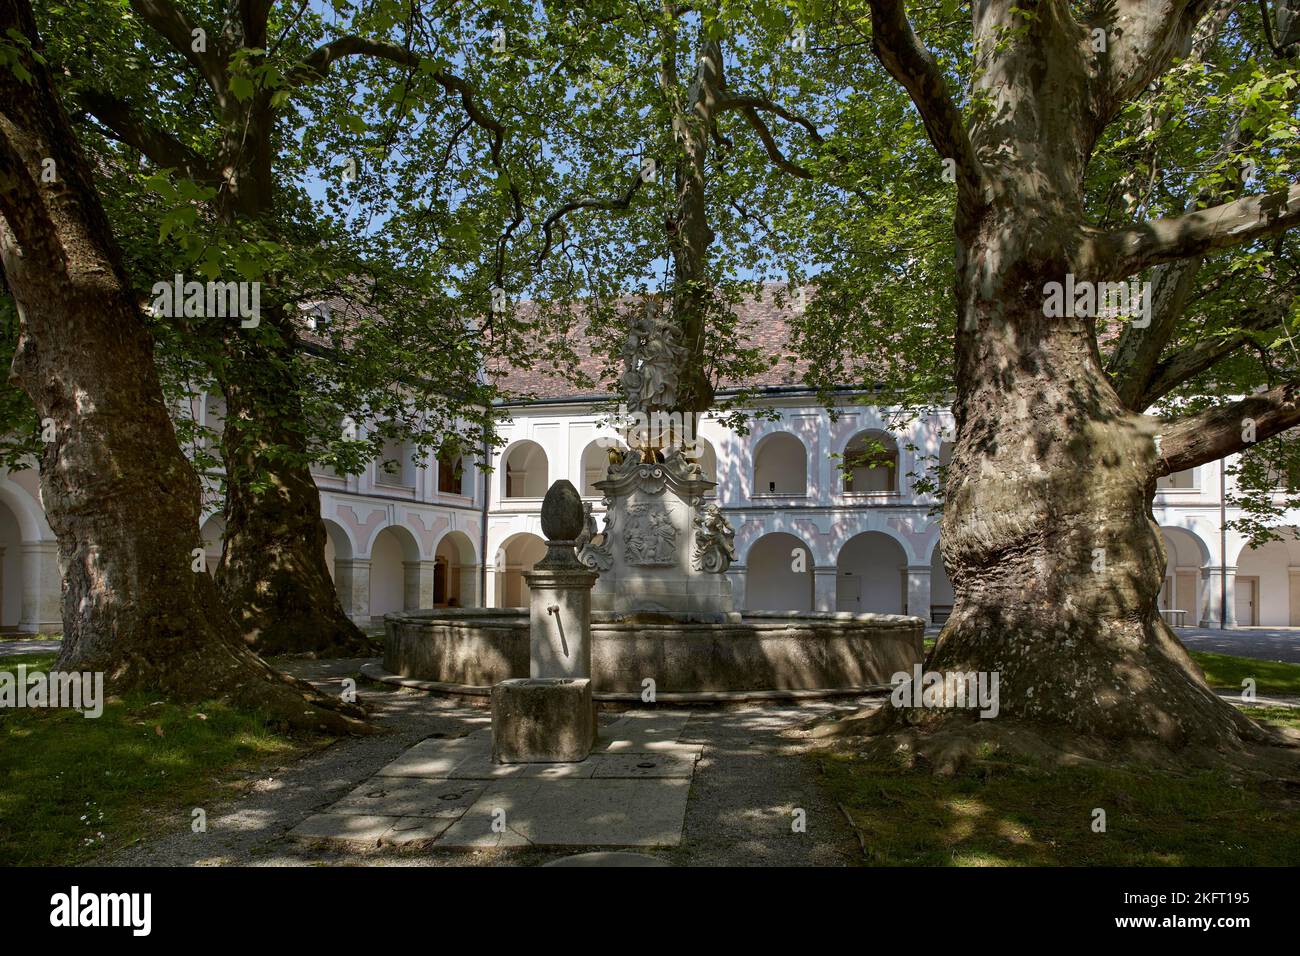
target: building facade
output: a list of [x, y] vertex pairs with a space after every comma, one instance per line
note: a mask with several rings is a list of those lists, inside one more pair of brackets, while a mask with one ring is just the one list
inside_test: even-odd
[[[729, 570], [736, 606], [744, 609], [911, 613], [940, 624], [952, 607], [952, 589], [939, 554], [940, 532], [934, 497], [917, 487], [917, 479], [945, 460], [954, 423], [946, 412], [911, 419], [899, 430], [890, 423], [909, 418], [846, 397], [833, 417], [806, 390], [771, 388], [763, 401], [779, 418], [754, 421], [745, 435], [707, 418], [701, 426], [702, 468], [718, 485], [715, 499], [735, 529], [736, 561]], [[502, 407], [501, 444], [490, 453], [490, 471], [469, 460], [414, 459], [410, 449], [393, 445], [360, 476], [338, 476], [322, 468], [316, 474], [328, 539], [326, 556], [345, 609], [359, 624], [372, 625], [394, 610], [438, 606], [524, 607], [529, 599], [523, 575], [544, 553], [540, 524], [540, 503], [550, 483], [564, 477], [577, 486], [599, 517], [603, 510], [594, 482], [604, 477], [611, 432], [590, 400], [556, 398]], [[1255, 548], [1227, 526], [1239, 513], [1224, 503], [1232, 481], [1218, 462], [1162, 479], [1153, 510], [1164, 536], [1169, 562], [1159, 603], [1170, 623], [1216, 627], [1300, 626], [1300, 514], [1289, 513], [1285, 540]], [[10, 631], [54, 633], [60, 629], [60, 576], [56, 543], [43, 514], [36, 471], [0, 472], [0, 627]], [[215, 499], [201, 526], [211, 569], [221, 551], [222, 521]], [[220, 430], [220, 401], [201, 397], [188, 411]], [[845, 473], [841, 462], [859, 460], [867, 447], [869, 462]]]

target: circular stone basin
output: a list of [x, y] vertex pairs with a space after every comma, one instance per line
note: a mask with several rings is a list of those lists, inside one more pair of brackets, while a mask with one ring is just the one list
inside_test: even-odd
[[[656, 695], [778, 691], [849, 692], [888, 685], [894, 673], [910, 671], [923, 657], [923, 619], [899, 615], [799, 612], [754, 612], [726, 615], [722, 621], [702, 621], [666, 614], [628, 618], [605, 614], [592, 614], [592, 681], [595, 698], [639, 697], [652, 679]], [[448, 685], [444, 690], [481, 693], [500, 681], [529, 677], [529, 617], [524, 609], [436, 609], [387, 614], [383, 663], [386, 671], [404, 678]]]

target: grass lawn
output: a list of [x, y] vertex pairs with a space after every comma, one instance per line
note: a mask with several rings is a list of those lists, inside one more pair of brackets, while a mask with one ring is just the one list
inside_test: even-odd
[[1300, 664], [1266, 661], [1208, 652], [1191, 652], [1191, 656], [1201, 665], [1211, 686], [1241, 690], [1243, 679], [1250, 678], [1256, 680], [1256, 694], [1300, 695]]
[[[235, 792], [238, 771], [253, 771], [303, 754], [321, 745], [319, 739], [297, 738], [268, 731], [254, 714], [237, 711], [216, 703], [181, 705], [161, 702], [148, 695], [109, 698], [100, 717], [91, 720], [69, 710], [0, 710], [0, 865], [67, 864], [80, 862], [103, 850], [119, 847], [160, 829], [189, 825], [194, 807], [212, 811], [216, 801]], [[0, 657], [0, 670], [14, 670], [20, 663], [42, 671], [53, 663], [53, 654]]]
[[[1119, 866], [1294, 866], [1300, 863], [1300, 803], [1278, 786], [1234, 783], [1216, 771], [1180, 776], [1134, 766], [1045, 768], [1020, 759], [980, 766], [951, 778], [936, 777], [925, 770], [906, 771], [892, 761], [876, 762], [848, 754], [813, 754], [824, 786], [851, 818], [866, 847], [864, 862], [873, 865], [997, 866], [1010, 865]], [[1246, 712], [1257, 718], [1300, 728], [1300, 712], [1279, 708], [1252, 708]], [[1106, 810], [1106, 833], [1092, 832], [1094, 807]]]
[[[1256, 693], [1266, 695], [1300, 695], [1300, 664], [1268, 661], [1209, 652], [1191, 651], [1190, 655], [1203, 669], [1210, 685], [1217, 688], [1242, 689], [1242, 680], [1252, 677], [1256, 682]], [[929, 652], [935, 641], [931, 635], [924, 639], [925, 652]]]

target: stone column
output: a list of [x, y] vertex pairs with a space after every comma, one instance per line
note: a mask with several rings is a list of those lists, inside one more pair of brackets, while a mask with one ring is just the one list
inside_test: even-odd
[[747, 589], [747, 565], [734, 563], [725, 572], [730, 582], [734, 605], [737, 610], [742, 610], [748, 607], [749, 595]]
[[370, 621], [370, 575], [371, 561], [367, 559], [351, 559], [335, 558], [335, 585], [343, 609], [353, 621], [361, 625], [368, 625]]
[[470, 564], [457, 565], [459, 577], [459, 587], [455, 596], [459, 599], [461, 607], [470, 608], [483, 606], [483, 597], [479, 594], [480, 578], [480, 569], [478, 565]]
[[405, 610], [434, 607], [435, 575], [436, 561], [403, 561], [404, 575], [404, 595], [403, 600]]
[[813, 569], [814, 577], [814, 610], [820, 612], [833, 612], [837, 610], [837, 576], [838, 570], [835, 565], [829, 566], [817, 566]]
[[585, 525], [581, 498], [571, 482], [561, 480], [552, 485], [542, 504], [541, 522], [547, 545], [547, 553], [524, 577], [530, 589], [530, 678], [588, 678], [592, 677], [590, 628], [591, 608], [591, 591], [598, 575], [578, 561], [574, 546]]
[[51, 541], [23, 542], [21, 546], [23, 575], [21, 612], [19, 630], [29, 633], [62, 633], [61, 605], [62, 575], [59, 563], [57, 542]]
[[928, 627], [931, 623], [931, 565], [927, 564], [910, 565], [907, 567], [906, 610], [908, 614], [922, 618]]
[[1235, 615], [1235, 566], [1213, 566], [1202, 569], [1202, 575], [1208, 589], [1205, 616], [1199, 623], [1201, 627], [1230, 629], [1237, 626]]

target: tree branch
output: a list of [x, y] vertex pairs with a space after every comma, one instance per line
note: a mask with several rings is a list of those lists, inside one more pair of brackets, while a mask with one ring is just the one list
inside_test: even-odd
[[159, 167], [176, 169], [192, 181], [213, 184], [221, 182], [220, 170], [215, 165], [168, 133], [147, 122], [134, 112], [127, 102], [111, 94], [96, 90], [88, 90], [80, 93], [75, 100], [84, 110], [98, 120], [112, 138], [137, 150]]
[[773, 113], [789, 122], [803, 126], [814, 141], [820, 144], [824, 141], [815, 124], [804, 116], [795, 113], [764, 97], [745, 95], [738, 96], [726, 95], [715, 104], [715, 115], [734, 109], [742, 111], [746, 109], [761, 110]]
[[584, 196], [566, 202], [545, 218], [542, 224], [543, 246], [535, 261], [535, 265], [540, 266], [552, 249], [553, 241], [553, 228], [562, 218], [570, 213], [583, 209], [619, 210], [628, 208], [633, 198], [643, 182], [639, 169], [629, 185], [621, 195], [607, 198], [591, 197]]
[[1151, 266], [1249, 242], [1300, 225], [1300, 183], [1284, 191], [1243, 197], [1235, 201], [1169, 218], [1151, 221], [1127, 228], [1093, 235], [1085, 240], [1082, 257], [1097, 280], [1116, 280], [1128, 277]]
[[196, 28], [183, 11], [174, 6], [171, 0], [130, 0], [130, 5], [137, 15], [154, 31], [167, 40], [169, 44], [198, 70], [221, 103], [225, 103], [228, 93], [224, 59], [217, 51], [217, 30], [205, 30], [207, 41], [203, 52], [196, 50], [193, 32]]
[[1105, 105], [1104, 115], [1098, 118], [1104, 123], [1164, 72], [1174, 58], [1185, 57], [1190, 52], [1197, 25], [1217, 0], [1119, 0], [1114, 5], [1114, 18], [1105, 24], [1108, 50], [1102, 62], [1102, 99]]
[[[493, 166], [507, 177], [513, 217], [496, 243], [496, 280], [499, 287], [504, 281], [505, 250], [511, 236], [524, 220], [522, 197], [504, 162], [503, 151], [506, 127], [481, 106], [479, 92], [468, 80], [440, 67], [429, 75], [446, 91], [459, 96], [464, 112], [475, 124], [490, 134], [490, 155]], [[286, 76], [291, 88], [323, 79], [334, 62], [345, 57], [364, 56], [418, 69], [424, 58], [420, 54], [394, 43], [348, 35], [321, 45]]]
[[771, 132], [759, 116], [756, 109], [749, 107], [741, 107], [740, 112], [754, 130], [763, 144], [768, 156], [772, 163], [784, 172], [802, 179], [813, 179], [812, 174], [804, 167], [787, 159], [781, 151]]
[[1300, 382], [1289, 382], [1264, 392], [1196, 414], [1175, 419], [1160, 438], [1160, 458], [1154, 474], [1159, 477], [1217, 460], [1282, 432], [1300, 423]]
[[887, 70], [908, 92], [921, 117], [931, 141], [941, 158], [955, 160], [960, 200], [969, 213], [984, 204], [984, 173], [971, 143], [963, 116], [949, 93], [947, 83], [937, 62], [913, 32], [903, 3], [886, 0], [870, 0], [873, 51]]
[[1225, 356], [1232, 353], [1251, 340], [1253, 334], [1276, 326], [1284, 320], [1291, 307], [1292, 296], [1284, 296], [1264, 306], [1254, 309], [1239, 322], [1237, 329], [1225, 335], [1203, 339], [1172, 353], [1157, 364], [1152, 371], [1149, 384], [1136, 400], [1138, 409], [1145, 409], [1177, 387], [1210, 368]]

